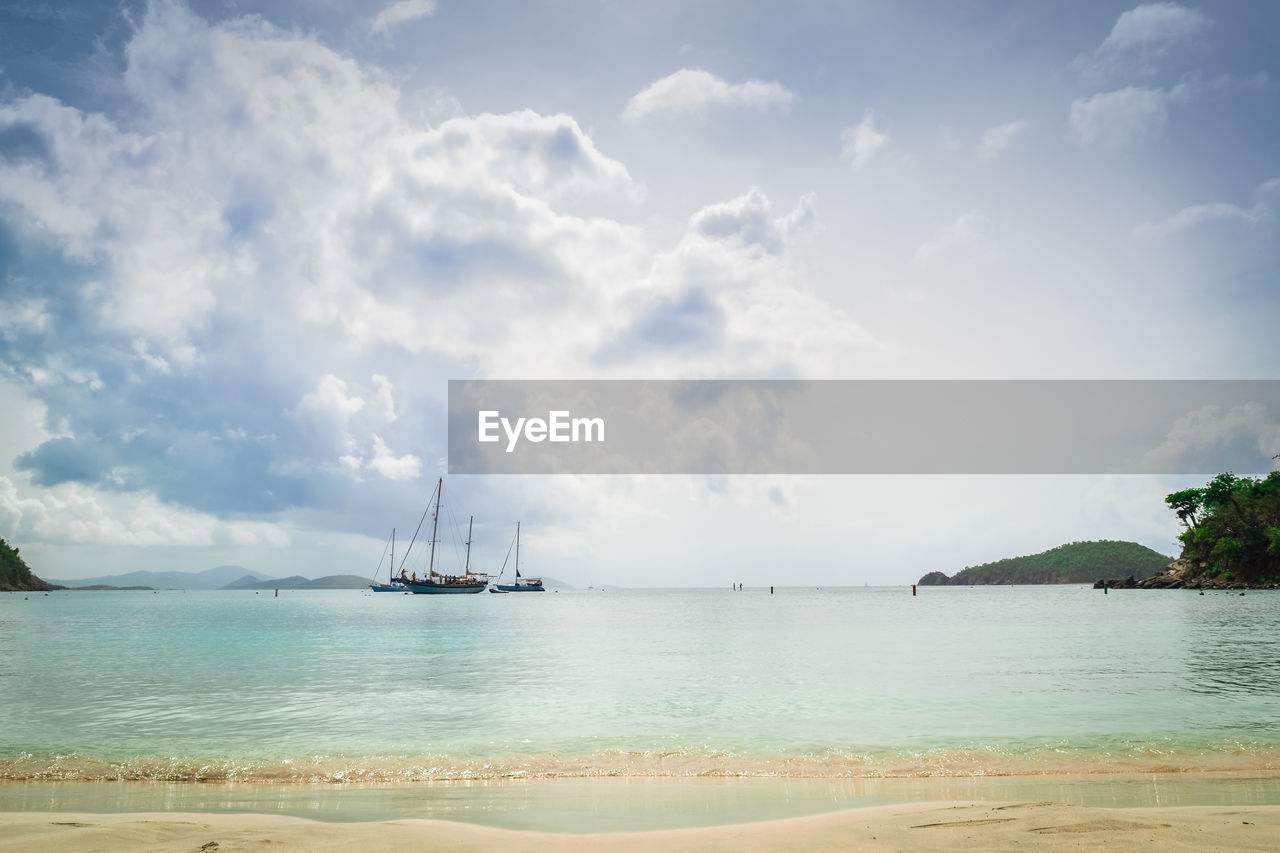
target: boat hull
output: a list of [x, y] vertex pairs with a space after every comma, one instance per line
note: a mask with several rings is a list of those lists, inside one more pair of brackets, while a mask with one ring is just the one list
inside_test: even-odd
[[502, 592], [545, 592], [544, 586], [539, 585], [535, 586], [531, 585], [515, 585], [497, 584], [496, 590]]
[[476, 581], [462, 583], [442, 584], [427, 582], [409, 582], [406, 586], [408, 591], [414, 594], [472, 594], [482, 592], [487, 588], [487, 582]]
[[408, 592], [407, 588], [403, 585], [399, 584], [371, 584], [370, 589], [375, 592]]

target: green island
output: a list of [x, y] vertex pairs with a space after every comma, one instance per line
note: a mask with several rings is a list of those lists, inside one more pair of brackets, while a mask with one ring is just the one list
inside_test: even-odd
[[919, 585], [981, 585], [1094, 583], [1099, 577], [1122, 577], [1149, 578], [1165, 570], [1172, 559], [1136, 542], [1101, 540], [1068, 543], [1037, 554], [1004, 559], [966, 568], [951, 577], [938, 570], [927, 574], [918, 580]]
[[0, 537], [0, 591], [46, 591], [63, 588], [46, 582], [34, 575], [19, 554], [19, 549], [12, 546]]
[[1183, 545], [1182, 553], [1166, 572], [1144, 585], [1164, 587], [1235, 588], [1280, 588], [1280, 470], [1262, 478], [1240, 477], [1228, 472], [1217, 475], [1205, 487], [1182, 490], [1168, 495], [1165, 501], [1182, 522], [1184, 529], [1179, 538]]
[[103, 584], [94, 584], [90, 585], [68, 588], [77, 591], [156, 591], [153, 587], [145, 586], [118, 586]]

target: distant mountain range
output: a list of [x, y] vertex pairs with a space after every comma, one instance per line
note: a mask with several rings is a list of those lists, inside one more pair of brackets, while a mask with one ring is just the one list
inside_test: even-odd
[[140, 571], [117, 575], [95, 577], [71, 580], [48, 580], [54, 583], [74, 589], [92, 586], [123, 587], [149, 587], [155, 589], [184, 589], [195, 590], [224, 588], [229, 584], [248, 576], [264, 581], [269, 576], [235, 565], [222, 565], [196, 573], [173, 571], [162, 572]]
[[[362, 589], [369, 586], [370, 578], [347, 574], [335, 575], [312, 579], [296, 575], [284, 578], [272, 578], [264, 574], [235, 565], [224, 565], [196, 573], [172, 571], [168, 572], [138, 571], [124, 574], [69, 580], [49, 580], [49, 582], [73, 589], [184, 589], [191, 590]], [[549, 577], [544, 577], [545, 589], [573, 589], [571, 585]]]
[[328, 576], [313, 580], [298, 575], [277, 579], [263, 579], [253, 574], [248, 574], [227, 585], [221, 589], [236, 590], [295, 589], [360, 589], [368, 587], [371, 581], [367, 578], [353, 575], [338, 575]]

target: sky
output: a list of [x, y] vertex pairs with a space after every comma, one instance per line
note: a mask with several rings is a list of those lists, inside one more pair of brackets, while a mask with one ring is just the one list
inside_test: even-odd
[[[0, 531], [44, 578], [73, 579], [142, 569], [197, 571], [230, 562], [270, 575], [374, 574], [391, 528], [408, 535], [446, 468], [448, 379], [1275, 379], [1280, 361], [1280, 59], [1270, 42], [1280, 20], [1276, 3], [736, 2], [187, 2], [54, 3], [0, 2]], [[523, 567], [579, 585], [661, 586], [893, 584], [1082, 539], [1130, 539], [1174, 555], [1178, 525], [1162, 496], [1203, 476], [454, 477], [443, 487], [451, 519], [476, 518], [474, 565], [497, 572], [519, 519]], [[1280, 451], [1280, 412], [1208, 412], [1204, 441], [1257, 443], [1260, 460]]]

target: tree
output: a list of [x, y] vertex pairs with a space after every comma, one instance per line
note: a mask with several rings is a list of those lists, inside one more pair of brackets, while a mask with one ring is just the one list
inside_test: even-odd
[[1204, 489], [1187, 489], [1167, 495], [1165, 501], [1176, 513], [1179, 519], [1189, 531], [1198, 527], [1198, 515], [1203, 507]]
[[1228, 577], [1248, 583], [1260, 582], [1265, 578], [1275, 578], [1280, 571], [1280, 472], [1273, 472], [1265, 478], [1238, 477], [1228, 471], [1215, 476], [1203, 489], [1189, 489], [1169, 494], [1165, 500], [1186, 528], [1180, 538], [1184, 545], [1182, 558], [1191, 565], [1189, 580], [1198, 577]]

